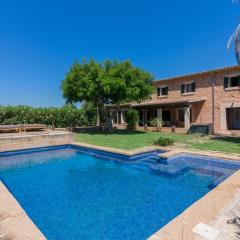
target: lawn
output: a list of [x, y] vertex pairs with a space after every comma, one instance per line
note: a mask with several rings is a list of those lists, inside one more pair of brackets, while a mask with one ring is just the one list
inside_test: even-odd
[[97, 132], [91, 133], [76, 133], [75, 136], [76, 141], [91, 144], [122, 149], [129, 150], [143, 147], [148, 146], [152, 146], [154, 141], [160, 136], [170, 138], [174, 140], [176, 146], [187, 148], [218, 151], [232, 153], [236, 153], [240, 154], [240, 138], [232, 137], [213, 138], [208, 136], [190, 135], [183, 135], [174, 133], [152, 132], [148, 132], [136, 131], [132, 132], [125, 130], [116, 130], [112, 133]]

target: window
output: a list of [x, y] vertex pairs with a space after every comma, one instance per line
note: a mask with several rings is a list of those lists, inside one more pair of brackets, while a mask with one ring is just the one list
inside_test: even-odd
[[181, 85], [181, 94], [187, 93], [191, 93], [195, 92], [195, 86], [196, 86], [195, 82], [187, 82], [189, 83], [185, 83]]
[[168, 94], [168, 87], [166, 86], [161, 86], [163, 87], [158, 87], [157, 90], [157, 96], [159, 97], [163, 96], [167, 96]]
[[240, 87], [240, 76], [235, 76], [237, 77], [228, 77], [224, 78], [224, 89], [231, 88]]

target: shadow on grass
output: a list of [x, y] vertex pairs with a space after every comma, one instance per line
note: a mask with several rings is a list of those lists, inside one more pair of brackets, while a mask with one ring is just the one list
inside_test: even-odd
[[240, 144], [240, 137], [229, 137], [231, 136], [227, 137], [215, 136], [216, 137], [212, 137], [211, 140], [216, 140], [216, 141], [218, 140], [229, 143]]
[[117, 129], [119, 130], [113, 130], [112, 132], [102, 131], [101, 130], [95, 131], [90, 131], [78, 132], [82, 134], [95, 135], [133, 135], [146, 134], [146, 132], [140, 131], [133, 131], [127, 130], [123, 129], [125, 130], [121, 130]]

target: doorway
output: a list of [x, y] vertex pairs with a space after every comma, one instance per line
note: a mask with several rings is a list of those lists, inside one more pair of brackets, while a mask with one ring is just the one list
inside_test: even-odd
[[226, 109], [227, 111], [227, 119], [228, 129], [231, 130], [240, 130], [240, 108], [228, 108]]

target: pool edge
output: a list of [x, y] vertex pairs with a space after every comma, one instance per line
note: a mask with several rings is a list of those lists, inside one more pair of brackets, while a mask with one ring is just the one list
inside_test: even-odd
[[36, 225], [33, 222], [15, 198], [10, 192], [1, 180], [0, 183], [0, 213], [1, 221], [0, 230], [2, 239], [21, 240], [46, 240], [46, 238]]
[[221, 211], [233, 200], [236, 195], [240, 190], [240, 169], [215, 188], [209, 192], [201, 198], [186, 209], [179, 215], [148, 238], [148, 240], [190, 240], [199, 239], [196, 234], [194, 234], [192, 230], [198, 223], [202, 222], [211, 226], [213, 226], [217, 219]]
[[126, 150], [114, 148], [107, 147], [95, 145], [80, 142], [76, 142], [74, 141], [70, 143], [70, 145], [87, 148], [113, 153], [124, 155], [129, 157], [140, 154], [150, 152], [156, 150], [168, 151], [171, 150], [167, 147], [152, 146], [140, 148], [135, 149], [131, 150]]
[[[179, 215], [148, 238], [150, 240], [190, 240], [195, 239], [195, 235], [193, 234], [192, 229], [195, 225], [201, 221], [211, 225], [216, 219], [221, 210], [232, 200], [240, 189], [240, 170], [239, 170], [228, 178], [223, 182], [189, 207], [186, 209]], [[25, 212], [18, 202], [3, 183], [0, 180], [0, 216], [9, 216], [6, 222], [7, 225], [1, 224], [1, 234], [11, 234], [12, 239], [18, 240], [22, 239], [27, 240], [46, 240], [46, 239], [39, 229], [32, 221], [30, 217]], [[173, 151], [168, 148], [158, 147], [147, 147], [130, 151], [97, 146], [94, 145], [72, 142], [68, 145], [78, 146], [98, 150], [121, 154], [128, 156], [130, 156], [155, 150], [163, 150], [171, 152], [171, 156], [186, 153], [186, 150], [181, 150]], [[12, 202], [14, 207], [9, 209], [8, 206], [5, 210], [3, 206], [7, 206], [9, 202], [8, 198]], [[204, 154], [204, 156], [217, 157], [221, 159], [227, 159], [218, 155], [210, 155]], [[195, 152], [190, 153], [196, 155], [202, 155], [201, 152]], [[240, 159], [231, 158], [229, 153], [228, 159], [236, 160], [240, 160]], [[2, 199], [2, 190], [3, 191], [6, 199]], [[202, 215], [198, 215], [200, 211]], [[22, 223], [20, 219], [24, 219]], [[22, 234], [26, 234], [23, 238]], [[24, 227], [21, 225], [26, 224]]]

